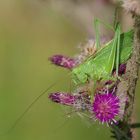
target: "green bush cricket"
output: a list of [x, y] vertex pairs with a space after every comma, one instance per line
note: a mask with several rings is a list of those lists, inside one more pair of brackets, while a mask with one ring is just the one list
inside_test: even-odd
[[[132, 48], [133, 31], [132, 30], [125, 33], [120, 33], [120, 26], [121, 25], [117, 24], [114, 30], [115, 32], [114, 38], [103, 46], [103, 47], [100, 46], [99, 33], [97, 27], [99, 20], [96, 19], [94, 22], [95, 23], [96, 39], [96, 43], [97, 53], [96, 53], [88, 58], [81, 64], [74, 68], [72, 71], [73, 80], [76, 85], [79, 84], [83, 84], [89, 81], [90, 80], [94, 80], [95, 82], [99, 80], [108, 80], [112, 79], [112, 76], [111, 76], [113, 69], [116, 69], [116, 80], [118, 76], [118, 70], [119, 64], [122, 64], [126, 62], [129, 58], [131, 56]], [[105, 26], [107, 26], [112, 29], [113, 29], [110, 25], [106, 25], [105, 23]], [[104, 24], [103, 22], [101, 21], [103, 24]]]

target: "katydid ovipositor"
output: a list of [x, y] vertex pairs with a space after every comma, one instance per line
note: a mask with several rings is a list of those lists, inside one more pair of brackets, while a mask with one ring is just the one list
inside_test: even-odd
[[96, 33], [96, 47], [98, 50], [96, 54], [91, 56], [84, 61], [83, 63], [76, 67], [72, 70], [73, 80], [75, 84], [83, 84], [90, 80], [90, 79], [95, 81], [96, 82], [98, 80], [110, 80], [113, 69], [116, 69], [116, 73], [118, 73], [118, 70], [119, 64], [125, 63], [129, 58], [131, 54], [132, 50], [132, 46], [133, 32], [132, 30], [128, 32], [120, 34], [120, 26], [121, 25], [117, 24], [115, 29], [115, 33], [114, 37], [111, 41], [104, 45], [104, 47], [100, 48], [99, 37], [99, 35], [96, 28], [97, 35]]

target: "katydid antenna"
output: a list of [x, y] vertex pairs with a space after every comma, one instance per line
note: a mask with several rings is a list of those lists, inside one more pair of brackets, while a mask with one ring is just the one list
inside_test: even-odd
[[2, 134], [0, 134], [1, 136], [4, 135], [8, 134], [9, 133], [13, 130], [22, 119], [25, 115], [37, 101], [51, 89], [56, 83], [56, 82], [52, 84], [45, 90], [32, 101], [31, 104], [29, 104], [27, 108], [25, 110], [17, 119], [8, 131]]

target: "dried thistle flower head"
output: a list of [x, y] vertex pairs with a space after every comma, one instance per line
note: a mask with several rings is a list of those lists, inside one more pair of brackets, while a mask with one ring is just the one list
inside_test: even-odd
[[95, 54], [96, 50], [95, 41], [92, 39], [91, 39], [87, 41], [87, 43], [82, 45], [81, 47], [81, 51], [85, 56], [89, 56]]
[[68, 69], [72, 69], [76, 64], [75, 60], [72, 58], [66, 56], [60, 55], [54, 55], [48, 59], [54, 64], [58, 66], [60, 66]]
[[69, 105], [69, 106], [73, 105], [76, 101], [76, 100], [78, 97], [79, 96], [75, 96], [68, 93], [58, 92], [54, 93], [52, 93], [49, 95], [49, 99], [50, 99], [54, 102], [65, 105]]
[[88, 40], [84, 43], [79, 45], [78, 48], [80, 49], [80, 53], [75, 57], [75, 59], [77, 63], [78, 64], [82, 63], [86, 58], [96, 53], [97, 50], [95, 44], [95, 40], [93, 39], [89, 39], [91, 40]]
[[125, 8], [126, 11], [129, 12], [134, 13], [132, 14], [140, 15], [140, 1], [138, 0], [123, 0], [123, 4], [122, 7]]

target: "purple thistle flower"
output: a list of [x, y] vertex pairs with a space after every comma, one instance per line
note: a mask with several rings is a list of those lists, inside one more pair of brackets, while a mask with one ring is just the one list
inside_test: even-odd
[[[121, 64], [119, 65], [118, 74], [121, 75], [125, 74], [126, 70], [126, 64]], [[116, 70], [114, 68], [113, 73], [114, 74], [116, 74]]]
[[54, 64], [58, 66], [60, 66], [68, 69], [72, 69], [76, 64], [75, 60], [69, 57], [68, 57], [61, 55], [54, 55], [48, 59]]
[[67, 93], [57, 92], [55, 93], [51, 93], [49, 96], [50, 99], [54, 102], [65, 105], [69, 105], [70, 106], [74, 104], [75, 103], [78, 96], [69, 94]]
[[92, 110], [94, 112], [95, 116], [95, 118], [102, 122], [103, 124], [104, 122], [107, 123], [115, 122], [115, 117], [119, 114], [120, 108], [120, 102], [119, 98], [115, 95], [111, 93], [107, 93], [103, 94], [96, 94], [95, 97]]
[[120, 75], [125, 74], [126, 68], [126, 64], [121, 64], [119, 67], [119, 71], [118, 72]]

